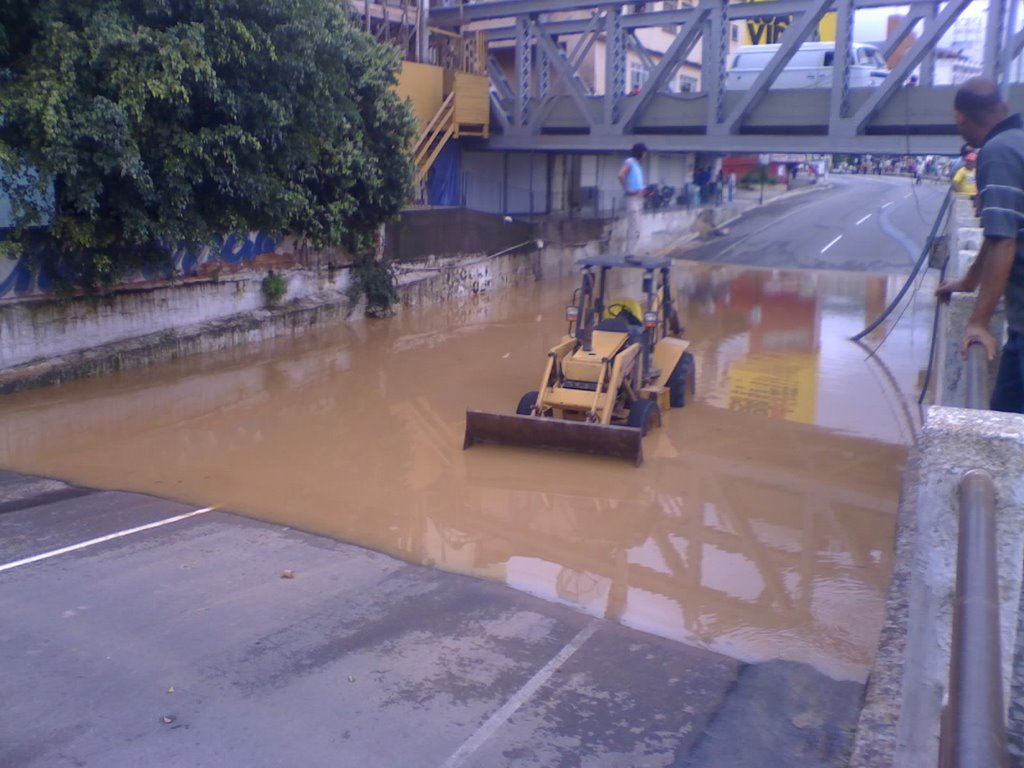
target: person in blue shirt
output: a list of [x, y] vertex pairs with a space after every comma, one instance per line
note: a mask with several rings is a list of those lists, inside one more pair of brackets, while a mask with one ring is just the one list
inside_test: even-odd
[[618, 179], [624, 191], [627, 222], [627, 227], [625, 249], [627, 254], [632, 254], [638, 242], [640, 233], [640, 219], [643, 206], [643, 198], [646, 186], [641, 161], [646, 153], [647, 149], [643, 143], [635, 143], [632, 148], [630, 155], [625, 161], [618, 174]]

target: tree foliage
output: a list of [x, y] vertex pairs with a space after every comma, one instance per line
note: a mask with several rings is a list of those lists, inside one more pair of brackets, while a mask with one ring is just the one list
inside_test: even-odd
[[315, 246], [365, 247], [379, 224], [396, 214], [406, 197], [411, 171], [405, 150], [414, 130], [412, 115], [393, 90], [399, 59], [396, 51], [361, 32], [335, 0], [0, 0], [0, 186], [12, 197], [17, 237], [41, 219], [39, 188], [53, 189], [48, 235], [61, 252], [109, 259], [117, 268], [167, 252], [168, 244], [199, 245], [233, 231], [291, 232]]

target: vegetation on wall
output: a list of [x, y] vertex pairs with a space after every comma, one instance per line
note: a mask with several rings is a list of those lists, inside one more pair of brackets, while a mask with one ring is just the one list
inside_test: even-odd
[[393, 314], [392, 307], [399, 300], [397, 276], [393, 263], [385, 259], [375, 259], [372, 253], [367, 253], [356, 259], [352, 266], [348, 290], [349, 312], [365, 300], [365, 315], [372, 317], [385, 317]]
[[168, 259], [169, 245], [197, 248], [232, 232], [292, 233], [317, 248], [338, 244], [355, 251], [369, 246], [379, 225], [397, 214], [406, 199], [412, 171], [405, 151], [414, 134], [414, 118], [393, 90], [399, 61], [396, 51], [360, 31], [337, 0], [36, 0], [0, 0], [0, 189], [11, 197], [15, 226], [7, 246], [25, 246], [32, 227], [48, 221], [45, 235], [52, 249], [75, 266], [66, 273], [110, 280], [126, 268]]
[[287, 281], [282, 275], [271, 270], [268, 273], [261, 283], [261, 289], [269, 304], [273, 305], [278, 303], [287, 293]]

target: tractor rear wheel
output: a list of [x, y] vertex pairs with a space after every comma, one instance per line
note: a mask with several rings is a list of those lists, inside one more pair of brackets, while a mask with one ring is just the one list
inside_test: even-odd
[[516, 415], [532, 415], [539, 396], [538, 391], [530, 391], [523, 395], [518, 404], [516, 410]]
[[646, 436], [651, 427], [657, 427], [661, 425], [661, 413], [658, 404], [652, 400], [641, 399], [633, 403], [630, 408], [627, 423], [629, 427], [641, 429], [641, 435]]
[[685, 351], [667, 381], [670, 393], [670, 405], [674, 408], [685, 407], [687, 399], [687, 392], [693, 395], [695, 388], [694, 384], [695, 378], [695, 361], [693, 355]]

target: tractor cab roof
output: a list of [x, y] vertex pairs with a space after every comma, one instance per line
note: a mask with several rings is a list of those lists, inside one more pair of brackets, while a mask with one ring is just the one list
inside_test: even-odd
[[671, 258], [657, 258], [651, 257], [643, 258], [630, 255], [602, 255], [604, 256], [585, 257], [577, 260], [576, 264], [585, 268], [595, 267], [608, 268], [637, 268], [647, 270], [669, 269], [671, 265]]

